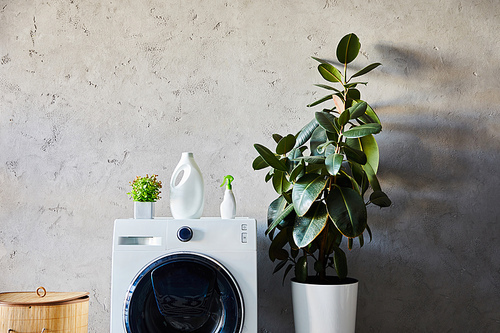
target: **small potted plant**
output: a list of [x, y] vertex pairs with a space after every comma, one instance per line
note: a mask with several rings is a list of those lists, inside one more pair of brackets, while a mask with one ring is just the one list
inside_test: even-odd
[[144, 177], [137, 176], [136, 179], [131, 182], [132, 190], [128, 194], [134, 201], [134, 219], [151, 219], [154, 215], [154, 203], [161, 198], [160, 196], [162, 185], [161, 181], [157, 180], [157, 175], [154, 174], [150, 176], [148, 174]]
[[367, 205], [372, 204], [382, 207], [390, 206], [391, 201], [382, 190], [376, 175], [379, 162], [379, 150], [374, 135], [382, 130], [381, 122], [372, 107], [362, 99], [358, 87], [367, 83], [353, 80], [377, 68], [381, 63], [371, 64], [349, 76], [348, 66], [358, 55], [360, 48], [359, 38], [354, 34], [343, 36], [337, 47], [337, 59], [341, 65], [340, 70], [335, 62], [314, 58], [319, 63], [318, 71], [329, 84], [316, 85], [328, 91], [328, 95], [307, 106], [312, 107], [325, 102], [333, 102], [331, 106], [315, 113], [315, 117], [295, 135], [272, 135], [277, 147], [271, 150], [260, 144], [253, 145], [259, 154], [252, 164], [255, 171], [271, 167], [265, 178], [266, 182], [270, 182], [279, 196], [269, 205], [267, 217], [269, 226], [265, 233], [271, 238], [269, 257], [274, 262], [278, 262], [274, 272], [284, 270], [284, 279], [292, 269], [295, 276], [292, 280], [292, 295], [296, 333], [309, 332], [354, 332], [357, 295], [357, 279], [349, 278], [345, 248], [351, 249], [356, 238], [361, 248], [365, 243], [365, 230], [371, 239], [372, 235], [367, 222]]

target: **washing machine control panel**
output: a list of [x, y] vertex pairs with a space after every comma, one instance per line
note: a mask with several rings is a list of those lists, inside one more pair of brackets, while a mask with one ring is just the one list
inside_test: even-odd
[[241, 225], [241, 243], [248, 243], [248, 224], [244, 223], [242, 224]]

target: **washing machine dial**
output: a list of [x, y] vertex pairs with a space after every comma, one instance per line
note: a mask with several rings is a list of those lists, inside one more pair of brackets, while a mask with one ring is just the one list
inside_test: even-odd
[[191, 228], [187, 226], [183, 226], [178, 229], [177, 234], [178, 239], [182, 242], [187, 242], [191, 240], [193, 236], [193, 232]]

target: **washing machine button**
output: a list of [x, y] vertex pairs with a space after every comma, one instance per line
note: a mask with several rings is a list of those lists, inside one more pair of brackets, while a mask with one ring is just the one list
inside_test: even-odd
[[178, 239], [182, 242], [187, 242], [191, 240], [193, 236], [193, 232], [191, 228], [187, 226], [183, 226], [178, 229], [177, 234]]

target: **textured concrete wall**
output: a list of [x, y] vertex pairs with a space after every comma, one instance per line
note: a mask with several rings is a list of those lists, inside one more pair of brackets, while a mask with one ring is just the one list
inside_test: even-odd
[[[350, 274], [360, 279], [357, 331], [363, 332], [500, 332], [500, 241], [498, 196], [500, 154], [500, 45], [497, 35], [500, 30], [500, 7], [497, 0], [408, 0], [220, 1], [0, 0], [0, 291], [32, 290], [41, 284], [51, 290], [87, 290], [91, 292], [90, 332], [107, 332], [109, 324], [112, 225], [115, 218], [132, 216], [132, 202], [127, 198], [128, 182], [138, 175], [155, 172], [167, 184], [182, 151], [192, 151], [205, 177], [206, 195], [205, 216], [216, 216], [223, 193], [218, 184], [228, 172], [235, 176], [234, 190], [238, 200], [238, 215], [259, 219], [259, 260], [260, 332], [292, 332], [293, 326], [288, 282], [281, 288], [281, 275], [272, 276], [273, 265], [267, 260], [267, 239], [263, 236], [267, 203], [275, 197], [271, 188], [263, 182], [264, 173], [251, 171], [255, 142], [271, 145], [271, 133], [292, 134], [312, 118], [314, 110], [304, 107], [324, 93], [312, 85], [321, 82], [311, 55], [332, 59], [339, 39], [350, 31], [359, 34], [362, 44], [358, 67], [381, 61], [384, 66], [369, 75], [364, 97], [376, 108], [385, 126], [378, 138], [381, 151], [380, 180], [395, 204], [388, 210], [369, 210], [374, 241], [349, 253]], [[167, 189], [156, 209], [159, 216], [169, 216]]]

